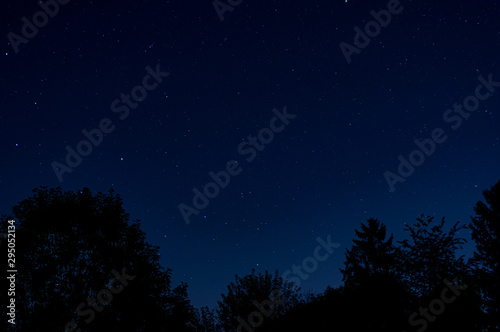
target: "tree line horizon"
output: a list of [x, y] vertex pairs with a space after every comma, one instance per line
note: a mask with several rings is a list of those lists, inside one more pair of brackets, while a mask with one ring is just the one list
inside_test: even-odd
[[[396, 240], [392, 234], [388, 234], [386, 225], [376, 218], [369, 218], [356, 229], [352, 246], [345, 249], [345, 260], [342, 269], [342, 284], [336, 288], [329, 286], [321, 293], [304, 293], [291, 282], [282, 278], [278, 270], [256, 273], [254, 269], [244, 276], [235, 275], [213, 310], [206, 305], [196, 309], [189, 300], [187, 283], [172, 285], [172, 270], [161, 266], [158, 246], [149, 245], [139, 220], [130, 220], [130, 215], [124, 210], [121, 196], [111, 189], [106, 193], [93, 194], [89, 188], [63, 192], [60, 187], [52, 188], [43, 186], [33, 189], [33, 195], [16, 204], [10, 213], [1, 216], [0, 233], [7, 233], [8, 220], [16, 220], [16, 264], [19, 272], [16, 277], [16, 331], [108, 331], [112, 330], [135, 331], [243, 332], [262, 331], [331, 331], [348, 326], [351, 330], [411, 332], [464, 330], [471, 331], [498, 331], [500, 327], [500, 180], [489, 189], [483, 190], [483, 200], [476, 203], [469, 223], [457, 222], [452, 223], [422, 214], [412, 224], [405, 224], [406, 239]], [[119, 292], [109, 284], [111, 270], [118, 279], [117, 271], [125, 271], [135, 277]], [[468, 241], [462, 236], [468, 231], [476, 248], [469, 259], [457, 253]], [[8, 331], [13, 328], [7, 321], [6, 305], [2, 305], [2, 329]], [[84, 306], [92, 313], [92, 320], [77, 309]], [[102, 293], [106, 286], [110, 290], [105, 297]]]

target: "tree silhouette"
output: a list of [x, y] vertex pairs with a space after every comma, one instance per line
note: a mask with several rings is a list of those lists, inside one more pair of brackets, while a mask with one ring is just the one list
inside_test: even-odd
[[167, 298], [168, 298], [167, 311], [167, 316], [166, 325], [167, 331], [199, 331], [200, 328], [199, 323], [199, 318], [197, 310], [191, 305], [187, 291], [188, 285], [182, 281], [181, 285], [174, 288]]
[[217, 312], [213, 309], [211, 309], [206, 306], [202, 306], [198, 311], [198, 318], [199, 324], [197, 332], [223, 332], [223, 331], [218, 323]]
[[[105, 194], [92, 195], [89, 189], [85, 188], [77, 192], [62, 192], [61, 188], [51, 189], [41, 187], [33, 190], [34, 194], [13, 207], [11, 216], [2, 216], [2, 229], [8, 219], [14, 218], [18, 221], [16, 235], [17, 292], [16, 296], [18, 312], [16, 328], [23, 331], [66, 330], [80, 331], [72, 325], [71, 320], [83, 331], [90, 330], [165, 331], [169, 324], [183, 327], [177, 331], [189, 331], [189, 315], [175, 315], [181, 306], [189, 312], [190, 306], [185, 293], [171, 290], [170, 270], [164, 271], [159, 262], [158, 248], [148, 244], [137, 220], [130, 223], [128, 214], [123, 210], [121, 198], [111, 190]], [[119, 273], [125, 280], [110, 285], [109, 281], [115, 277]], [[94, 300], [96, 297], [108, 304], [102, 305]], [[169, 310], [174, 303], [177, 308], [175, 312]], [[80, 315], [76, 313], [78, 306], [84, 314]], [[5, 318], [5, 306], [1, 307]]]
[[368, 278], [378, 275], [394, 275], [397, 263], [397, 252], [393, 245], [393, 234], [386, 241], [386, 226], [382, 224], [376, 219], [371, 218], [367, 220], [367, 225], [361, 223], [361, 231], [355, 230], [356, 236], [359, 238], [353, 240], [354, 244], [352, 248], [346, 250], [346, 255], [345, 268], [340, 270], [343, 275], [343, 279], [346, 287], [355, 287]]
[[318, 296], [311, 296], [310, 301], [295, 306], [287, 315], [266, 327], [265, 331], [331, 331], [338, 330], [340, 326], [348, 326], [351, 331], [389, 331], [400, 332], [407, 317], [408, 297], [403, 285], [396, 279], [397, 257], [397, 252], [393, 245], [393, 235], [386, 239], [386, 227], [374, 218], [369, 218], [366, 224], [361, 223], [361, 230], [355, 230], [357, 236], [351, 249], [346, 250], [345, 268], [340, 270], [343, 274], [345, 286], [334, 289], [329, 287], [324, 293]]
[[291, 283], [281, 278], [276, 270], [274, 276], [266, 270], [264, 274], [255, 274], [254, 268], [251, 274], [243, 277], [235, 276], [235, 281], [230, 283], [227, 294], [222, 294], [222, 301], [218, 301], [218, 307], [217, 311], [221, 326], [226, 331], [236, 331], [240, 325], [240, 331], [247, 323], [249, 327], [245, 327], [248, 332], [254, 329], [267, 324], [272, 320], [282, 316], [293, 307], [299, 303], [301, 297], [297, 288]]
[[[354, 244], [351, 249], [346, 249], [346, 255], [345, 268], [341, 270], [345, 287], [339, 290], [346, 310], [343, 314], [343, 319], [348, 318], [353, 321], [352, 325], [354, 330], [374, 331], [380, 330], [389, 331], [397, 331], [406, 316], [404, 309], [409, 301], [409, 297], [403, 286], [398, 279], [398, 258], [399, 252], [393, 244], [394, 238], [392, 234], [386, 239], [387, 235], [386, 226], [375, 218], [369, 218], [366, 224], [361, 223], [361, 231], [355, 230], [357, 238], [353, 240]], [[330, 297], [331, 301], [341, 297]], [[333, 306], [338, 308], [338, 304]]]
[[[411, 314], [404, 327], [409, 331], [433, 331], [454, 330], [483, 331], [483, 314], [481, 308], [480, 291], [478, 285], [471, 276], [471, 269], [466, 266], [463, 256], [457, 257], [456, 251], [463, 248], [465, 239], [458, 236], [460, 231], [468, 227], [464, 225], [460, 226], [458, 221], [448, 231], [444, 230], [445, 220], [444, 216], [439, 223], [435, 223], [432, 217], [424, 218], [422, 214], [413, 225], [407, 225], [405, 229], [410, 232], [410, 240], [398, 241], [401, 243], [402, 275], [407, 288], [415, 297], [410, 307]], [[453, 294], [452, 301], [443, 298], [443, 294], [451, 291], [450, 285], [458, 285], [455, 287], [466, 287]], [[422, 311], [429, 312], [424, 315]]]
[[474, 208], [476, 215], [475, 217], [471, 217], [472, 221], [470, 225], [472, 238], [476, 243], [477, 248], [471, 261], [476, 267], [476, 273], [482, 285], [483, 290], [485, 294], [485, 303], [488, 314], [490, 330], [500, 329], [500, 180], [489, 190], [484, 190], [483, 194], [486, 204], [480, 201], [477, 202]]
[[411, 241], [408, 240], [398, 241], [401, 245], [402, 272], [404, 281], [412, 292], [419, 297], [427, 295], [437, 288], [441, 286], [444, 279], [449, 278], [453, 278], [466, 273], [466, 267], [462, 256], [457, 258], [456, 253], [457, 249], [462, 249], [466, 239], [457, 237], [460, 230], [467, 228], [465, 225], [459, 226], [459, 222], [454, 224], [446, 234], [443, 229], [445, 222], [444, 216], [439, 224], [433, 224], [433, 217], [428, 216], [425, 220], [422, 214], [413, 225], [406, 225], [405, 230], [409, 231]]
[[[185, 283], [171, 287], [171, 269], [164, 270], [159, 263], [158, 248], [147, 243], [138, 220], [131, 221], [123, 208], [121, 197], [113, 192], [92, 194], [87, 188], [74, 192], [62, 192], [61, 188], [51, 189], [41, 187], [33, 190], [34, 194], [13, 207], [11, 215], [1, 217], [0, 234], [7, 233], [8, 220], [16, 219], [16, 308], [16, 330], [23, 331], [176, 331], [187, 332], [318, 331], [331, 331], [347, 325], [353, 331], [431, 331], [463, 330], [474, 332], [499, 330], [500, 296], [500, 181], [489, 190], [482, 191], [486, 202], [477, 202], [469, 229], [477, 247], [469, 267], [456, 254], [466, 241], [459, 235], [467, 226], [456, 223], [445, 231], [445, 218], [436, 223], [432, 217], [419, 216], [414, 224], [405, 226], [410, 238], [394, 244], [393, 235], [387, 236], [386, 225], [371, 217], [357, 231], [353, 246], [346, 250], [346, 259], [342, 271], [344, 285], [337, 288], [328, 287], [324, 293], [308, 295], [306, 301], [292, 282], [286, 281], [276, 273], [256, 274], [255, 270], [243, 277], [236, 275], [214, 311], [204, 306], [198, 310], [191, 305]], [[5, 318], [0, 327], [7, 331], [10, 326]], [[0, 313], [6, 318], [6, 306], [2, 306]], [[7, 241], [2, 238], [1, 247], [7, 247]], [[4, 290], [9, 288], [4, 277]]]

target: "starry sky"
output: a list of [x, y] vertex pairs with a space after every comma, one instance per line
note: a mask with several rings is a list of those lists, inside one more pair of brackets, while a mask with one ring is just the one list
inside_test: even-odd
[[[339, 286], [345, 249], [351, 247], [355, 229], [368, 218], [377, 217], [399, 241], [405, 237], [404, 226], [422, 214], [468, 223], [475, 203], [482, 198], [482, 192], [499, 180], [500, 142], [499, 125], [500, 83], [500, 3], [494, 0], [392, 1], [323, 0], [319, 1], [218, 1], [216, 9], [210, 0], [192, 2], [140, 0], [132, 1], [47, 1], [22, 0], [6, 3], [0, 14], [4, 39], [1, 57], [0, 166], [0, 213], [6, 214], [38, 185], [74, 190], [89, 187], [93, 192], [113, 190], [122, 195], [124, 207], [133, 219], [140, 219], [149, 242], [160, 247], [162, 266], [173, 269], [173, 283], [188, 282], [192, 304], [214, 306], [235, 276], [278, 269], [283, 272], [312, 255], [319, 236], [341, 245], [301, 285], [304, 291], [322, 292], [327, 285]], [[206, 189], [212, 198], [186, 221], [178, 206], [193, 206], [193, 195]], [[408, 160], [411, 154], [418, 165], [391, 188], [386, 175], [398, 176], [399, 155]], [[233, 172], [224, 188], [211, 186], [211, 174], [229, 170]], [[427, 142], [427, 156], [418, 151], [416, 142]], [[475, 110], [458, 109], [466, 98]], [[38, 14], [44, 5], [50, 15]], [[34, 18], [40, 27], [32, 26]]]

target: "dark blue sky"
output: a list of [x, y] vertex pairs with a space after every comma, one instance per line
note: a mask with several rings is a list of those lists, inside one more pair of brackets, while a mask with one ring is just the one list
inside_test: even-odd
[[[173, 282], [187, 281], [193, 305], [214, 305], [236, 274], [249, 274], [252, 268], [285, 271], [314, 253], [317, 236], [342, 245], [302, 283], [304, 290], [323, 291], [327, 285], [339, 286], [345, 249], [351, 247], [355, 229], [369, 217], [378, 217], [399, 240], [404, 236], [404, 225], [422, 214], [467, 222], [483, 191], [499, 180], [500, 143], [499, 126], [500, 87], [481, 87], [480, 95], [492, 92], [455, 130], [457, 112], [442, 116], [477, 90], [481, 77], [500, 83], [499, 42], [500, 5], [495, 1], [401, 1], [389, 23], [347, 62], [339, 45], [343, 42], [354, 46], [355, 27], [362, 29], [374, 19], [370, 12], [388, 8], [388, 1], [243, 1], [220, 20], [210, 0], [197, 2], [147, 1], [68, 2], [33, 36], [17, 46], [18, 53], [9, 42], [9, 32], [22, 36], [23, 16], [30, 21], [41, 8], [36, 1], [21, 0], [4, 6], [1, 19], [4, 36], [1, 82], [0, 138], [2, 153], [0, 172], [0, 213], [9, 213], [12, 206], [30, 195], [32, 189], [41, 185], [73, 190], [87, 186], [94, 192], [112, 189], [121, 194], [131, 218], [142, 220], [149, 242], [160, 247], [163, 267], [173, 269]], [[192, 205], [193, 191], [212, 181], [209, 173], [224, 170], [228, 161], [237, 160], [242, 171], [186, 224], [178, 208], [179, 204]], [[409, 177], [391, 191], [383, 173], [398, 173], [399, 155], [407, 159], [417, 147], [413, 140], [428, 140], [437, 127], [447, 136]], [[85, 137], [82, 131], [98, 128], [102, 120], [110, 131], [60, 183], [51, 165], [65, 162], [67, 145], [74, 150]], [[287, 113], [297, 115], [250, 161], [237, 148], [269, 125], [272, 118], [286, 106]], [[149, 68], [170, 74], [144, 80]], [[140, 99], [137, 103], [125, 96], [132, 93]]]

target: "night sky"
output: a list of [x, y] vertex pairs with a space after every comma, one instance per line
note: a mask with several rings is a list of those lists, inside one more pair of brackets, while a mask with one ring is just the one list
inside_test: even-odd
[[[140, 221], [150, 243], [159, 246], [162, 266], [173, 270], [173, 283], [188, 282], [192, 304], [214, 306], [235, 276], [278, 269], [282, 273], [313, 254], [318, 236], [341, 245], [301, 285], [304, 291], [322, 292], [327, 285], [340, 286], [345, 249], [351, 247], [355, 230], [370, 217], [378, 218], [399, 241], [405, 236], [404, 225], [422, 214], [468, 223], [475, 204], [499, 178], [500, 146], [500, 62], [500, 2], [492, 0], [396, 1], [248, 1], [220, 1], [222, 21], [211, 1], [62, 1], [53, 17], [35, 14], [42, 10], [37, 1], [18, 0], [5, 3], [0, 15], [4, 40], [1, 57], [0, 166], [0, 213], [5, 214], [40, 185], [75, 191], [87, 186], [95, 193], [113, 189], [123, 197], [125, 211]], [[414, 140], [426, 142], [426, 152], [413, 152], [414, 172], [401, 168], [409, 176], [398, 178], [399, 155], [407, 161], [417, 145]], [[229, 170], [233, 171], [226, 186], [215, 195], [210, 174]], [[193, 212], [193, 188], [210, 196], [208, 205]], [[377, 12], [390, 6], [390, 17], [379, 15], [382, 26], [372, 23]], [[42, 24], [36, 32], [22, 25], [33, 23], [33, 14]], [[90, 136], [96, 144], [83, 142], [98, 128], [107, 134]], [[191, 210], [188, 225], [178, 206]], [[367, 23], [372, 37], [363, 39]], [[355, 28], [363, 31], [355, 45]], [[66, 157], [79, 151], [87, 156], [79, 157]], [[403, 180], [388, 183], [388, 178]]]

